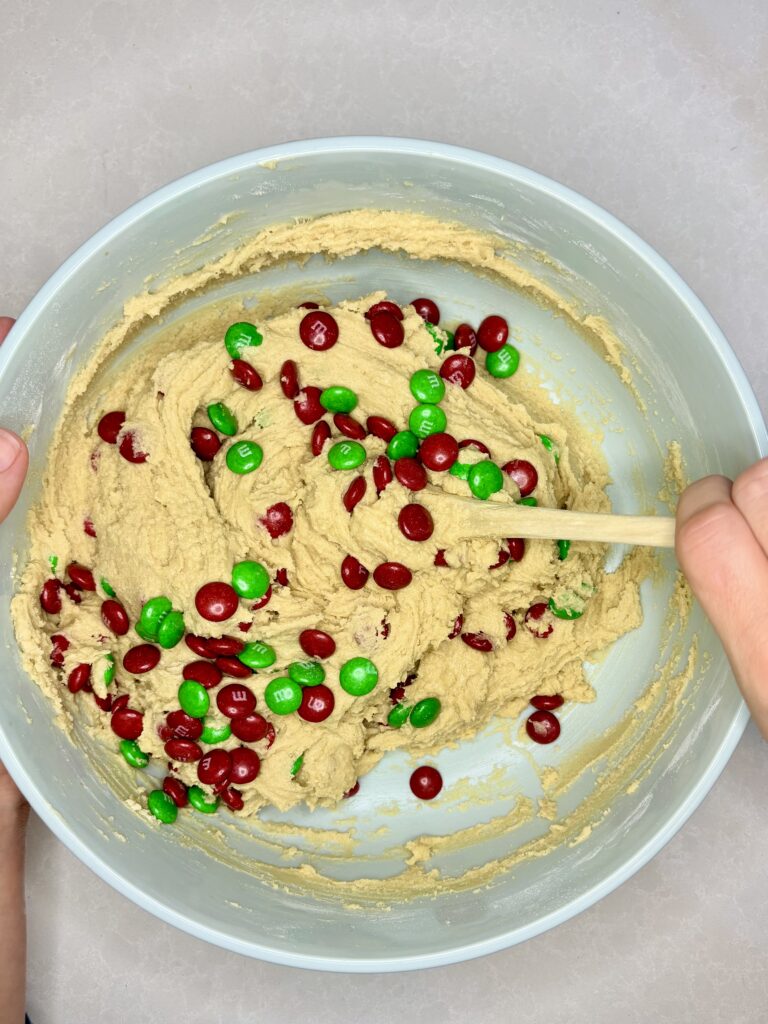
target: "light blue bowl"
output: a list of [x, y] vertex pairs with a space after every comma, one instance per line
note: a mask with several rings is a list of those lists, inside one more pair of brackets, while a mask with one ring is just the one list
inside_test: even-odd
[[[613, 323], [637, 364], [636, 384], [648, 407], [643, 415], [611, 369], [567, 325], [515, 292], [446, 264], [420, 263], [373, 251], [341, 262], [274, 269], [256, 279], [223, 283], [216, 295], [300, 282], [335, 299], [385, 287], [402, 302], [424, 292], [435, 297], [448, 317], [475, 320], [489, 309], [504, 313], [520, 328], [527, 363], [560, 393], [577, 400], [587, 421], [602, 421], [614, 482], [611, 493], [618, 511], [638, 511], [662, 485], [660, 451], [670, 439], [680, 440], [691, 477], [714, 471], [733, 475], [766, 451], [766, 432], [754, 396], [732, 351], [706, 309], [673, 270], [630, 230], [592, 203], [538, 174], [490, 156], [434, 143], [399, 139], [343, 138], [292, 143], [239, 156], [190, 175], [137, 203], [84, 244], [37, 294], [0, 350], [0, 405], [4, 425], [20, 430], [32, 424], [30, 485], [0, 535], [0, 559], [3, 565], [0, 637], [7, 650], [0, 699], [0, 755], [38, 814], [71, 850], [111, 885], [157, 916], [201, 938], [247, 955], [313, 969], [364, 971], [415, 969], [468, 959], [520, 942], [571, 917], [616, 887], [651, 858], [686, 820], [713, 784], [742, 734], [747, 715], [719, 645], [697, 609], [691, 622], [709, 659], [675, 725], [674, 742], [658, 756], [649, 775], [616, 796], [609, 815], [583, 842], [522, 863], [478, 893], [445, 891], [383, 910], [354, 910], [336, 901], [266, 886], [252, 874], [210, 857], [199, 816], [181, 815], [178, 829], [154, 827], [135, 816], [99, 775], [102, 756], [87, 743], [74, 749], [54, 725], [50, 706], [20, 665], [8, 611], [13, 554], [24, 557], [26, 513], [38, 492], [46, 452], [70, 378], [150, 274], [156, 281], [202, 265], [270, 223], [359, 207], [413, 210], [465, 223], [525, 243], [519, 262]], [[392, 873], [401, 865], [386, 850], [423, 832], [446, 832], [506, 812], [517, 793], [536, 798], [540, 784], [522, 745], [489, 728], [474, 740], [439, 756], [447, 780], [463, 777], [491, 802], [465, 805], [449, 796], [433, 805], [417, 804], [407, 793], [408, 758], [393, 754], [365, 779], [360, 795], [339, 811], [271, 816], [327, 829], [356, 814], [360, 860], [349, 862], [312, 850], [299, 856], [338, 878]], [[619, 643], [592, 673], [598, 701], [568, 710], [559, 748], [534, 751], [545, 763], [563, 763], [587, 740], [618, 720], [652, 678], [670, 583], [643, 589], [646, 623]], [[537, 818], [509, 836], [436, 857], [435, 864], [451, 875], [545, 832], [548, 823]], [[270, 857], [246, 831], [227, 839], [244, 856]], [[492, 770], [503, 768], [497, 795], [482, 788]], [[561, 269], [536, 261], [533, 248], [548, 253]], [[595, 778], [584, 780], [569, 799], [584, 797]], [[386, 842], [373, 834], [383, 822], [391, 829]], [[123, 794], [137, 784], [131, 773], [124, 772]], [[176, 843], [179, 828], [193, 843]]]

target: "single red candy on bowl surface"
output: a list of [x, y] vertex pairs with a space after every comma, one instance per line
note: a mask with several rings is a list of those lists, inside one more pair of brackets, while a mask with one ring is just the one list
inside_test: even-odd
[[116, 444], [118, 436], [125, 421], [126, 416], [124, 411], [113, 411], [103, 415], [98, 424], [97, 429], [100, 438], [107, 443], [112, 444]]
[[218, 452], [221, 446], [221, 442], [217, 434], [213, 431], [207, 428], [201, 427], [195, 427], [191, 429], [190, 438], [190, 444], [193, 451], [197, 458], [204, 462], [212, 461], [215, 456]]
[[286, 398], [291, 399], [295, 399], [298, 395], [300, 391], [297, 364], [292, 360], [287, 360], [283, 362], [280, 373], [280, 383], [281, 389]]
[[479, 631], [477, 632], [463, 632], [460, 637], [466, 645], [479, 652], [488, 653], [493, 651], [493, 643], [490, 638], [483, 633]]
[[199, 615], [209, 621], [223, 621], [232, 616], [237, 610], [239, 600], [237, 594], [229, 584], [217, 581], [213, 581], [203, 585], [197, 592], [195, 596], [195, 605]]
[[548, 744], [555, 741], [560, 734], [560, 723], [556, 716], [547, 710], [535, 710], [528, 718], [526, 722], [526, 730], [529, 737], [536, 742], [542, 744]]
[[360, 788], [360, 783], [358, 779], [350, 789], [343, 794], [343, 798], [350, 798], [354, 796], [359, 792]]
[[524, 618], [525, 624], [529, 631], [537, 638], [548, 638], [552, 633], [554, 628], [550, 613], [546, 602], [538, 602], [529, 607]]
[[476, 331], [468, 323], [460, 323], [457, 327], [454, 333], [454, 349], [459, 350], [465, 348], [469, 350], [469, 355], [474, 356], [478, 346]]
[[342, 560], [340, 572], [342, 580], [347, 587], [352, 590], [358, 590], [364, 587], [370, 575], [369, 570], [352, 555], [348, 555]]
[[195, 742], [191, 740], [181, 739], [171, 739], [165, 743], [164, 750], [170, 760], [183, 763], [191, 763], [200, 759], [203, 755], [202, 748]]
[[313, 456], [317, 457], [321, 454], [326, 441], [331, 438], [331, 428], [327, 421], [321, 419], [314, 427], [312, 432], [310, 445]]
[[247, 390], [254, 391], [260, 390], [263, 386], [263, 381], [260, 375], [253, 366], [244, 360], [238, 359], [234, 359], [230, 364], [230, 373], [235, 382]]
[[536, 469], [529, 461], [525, 460], [514, 459], [502, 466], [502, 471], [508, 475], [519, 488], [521, 497], [528, 497], [536, 487], [538, 482], [538, 473]]
[[180, 708], [168, 713], [166, 717], [166, 722], [172, 733], [172, 738], [190, 740], [197, 740], [201, 735], [204, 727], [201, 719], [195, 718], [189, 715]]
[[79, 692], [90, 682], [91, 674], [91, 666], [86, 663], [80, 663], [69, 674], [67, 680], [67, 686], [70, 692], [74, 694]]
[[231, 763], [231, 772], [228, 781], [241, 785], [251, 782], [257, 777], [260, 771], [261, 763], [258, 753], [246, 747], [237, 747], [230, 751]]
[[336, 427], [343, 435], [351, 439], [360, 441], [366, 439], [367, 433], [365, 427], [348, 414], [339, 412], [334, 415], [333, 420]]
[[410, 303], [419, 315], [426, 321], [434, 325], [439, 324], [440, 318], [440, 312], [439, 308], [435, 302], [428, 298], [422, 297], [415, 299]]
[[384, 312], [388, 313], [402, 321], [404, 315], [400, 307], [394, 302], [387, 300], [383, 300], [376, 303], [369, 308], [364, 315], [366, 319], [370, 320], [372, 316], [376, 315], [377, 313]]
[[423, 542], [430, 538], [434, 529], [433, 519], [428, 509], [421, 505], [414, 503], [403, 506], [398, 516], [398, 525], [401, 533], [409, 540], [416, 542]]
[[416, 797], [423, 800], [432, 800], [442, 791], [443, 782], [441, 774], [436, 768], [429, 766], [420, 766], [414, 770], [410, 777], [409, 783], [411, 790]]
[[457, 441], [451, 434], [439, 432], [428, 436], [420, 443], [419, 456], [424, 466], [432, 471], [441, 472], [449, 470], [458, 458], [459, 448]]
[[44, 583], [41, 589], [40, 596], [40, 604], [44, 611], [49, 614], [58, 614], [62, 608], [61, 593], [62, 585], [60, 581], [52, 577]]
[[229, 656], [221, 656], [216, 658], [215, 664], [224, 675], [229, 677], [241, 679], [247, 678], [254, 674], [252, 669], [239, 660], [237, 657]]
[[226, 782], [230, 775], [232, 768], [232, 760], [229, 753], [221, 748], [217, 748], [205, 754], [198, 762], [197, 772], [198, 778], [202, 783], [214, 786]]
[[405, 487], [411, 490], [416, 491], [424, 489], [427, 484], [427, 476], [423, 465], [414, 458], [408, 457], [401, 457], [394, 462], [394, 474], [400, 484]]
[[182, 674], [184, 680], [194, 680], [200, 683], [207, 689], [213, 688], [221, 682], [222, 678], [222, 672], [220, 668], [208, 661], [199, 660], [188, 663], [183, 667]]
[[325, 659], [333, 655], [336, 649], [336, 644], [332, 636], [323, 630], [309, 628], [302, 631], [299, 636], [299, 642], [302, 649], [308, 656], [321, 659]]
[[307, 313], [302, 320], [299, 327], [300, 338], [307, 348], [317, 351], [324, 351], [330, 349], [337, 342], [339, 335], [338, 324], [332, 315], [324, 311], [314, 310]]
[[403, 589], [411, 583], [412, 579], [412, 572], [404, 564], [396, 562], [391, 561], [382, 563], [376, 567], [373, 573], [374, 580], [379, 587], [391, 591]]
[[366, 423], [366, 427], [369, 433], [388, 443], [397, 432], [397, 427], [388, 419], [379, 415], [368, 416]]
[[101, 609], [101, 617], [104, 623], [115, 635], [120, 636], [125, 635], [128, 631], [130, 626], [128, 615], [123, 605], [119, 602], [113, 599], [108, 599], [102, 602]]
[[378, 495], [382, 493], [393, 479], [393, 472], [391, 464], [386, 455], [379, 455], [375, 461], [372, 472], [373, 481]]
[[136, 740], [140, 737], [143, 730], [143, 716], [139, 711], [132, 709], [123, 707], [113, 712], [110, 722], [112, 730], [119, 738], [126, 740]]
[[509, 331], [507, 321], [499, 315], [490, 315], [483, 320], [478, 328], [477, 335], [479, 346], [487, 352], [495, 352], [501, 349], [507, 342]]
[[243, 742], [257, 742], [263, 739], [267, 736], [269, 724], [265, 718], [256, 712], [231, 719], [231, 726], [232, 732], [235, 737]]
[[552, 695], [537, 695], [530, 699], [531, 705], [538, 710], [542, 710], [553, 711], [560, 707], [564, 704], [564, 697], [560, 694], [554, 694]]
[[370, 330], [376, 341], [385, 348], [393, 349], [402, 345], [405, 337], [402, 321], [389, 312], [380, 311], [370, 317]]
[[124, 434], [120, 443], [119, 448], [120, 455], [127, 461], [134, 464], [144, 463], [148, 456], [139, 446], [134, 434], [129, 431]]
[[293, 514], [289, 505], [285, 502], [279, 502], [268, 507], [260, 521], [272, 538], [277, 539], [290, 531], [293, 525]]
[[154, 645], [145, 643], [130, 648], [123, 657], [123, 668], [132, 675], [143, 674], [152, 670], [159, 663], [161, 655], [160, 649]]
[[67, 567], [67, 573], [72, 581], [79, 589], [87, 591], [95, 591], [96, 586], [92, 572], [87, 568], [77, 563], [72, 562]]
[[218, 710], [227, 717], [232, 719], [239, 718], [249, 715], [253, 712], [256, 706], [256, 697], [251, 689], [241, 683], [231, 683], [226, 685], [218, 692], [216, 700]]
[[304, 687], [302, 691], [302, 700], [297, 712], [298, 716], [305, 721], [312, 723], [317, 723], [325, 720], [332, 714], [335, 704], [334, 694], [329, 687], [324, 684]]
[[347, 512], [351, 514], [353, 510], [359, 503], [365, 495], [367, 487], [367, 482], [363, 476], [357, 476], [350, 484], [343, 496], [343, 503]]
[[178, 808], [182, 808], [186, 807], [188, 803], [187, 788], [185, 784], [180, 780], [167, 775], [163, 781], [162, 788], [165, 793], [171, 798]]
[[473, 383], [476, 373], [476, 367], [474, 361], [468, 356], [460, 354], [452, 354], [445, 359], [440, 369], [440, 376], [450, 383], [466, 389]]
[[325, 415], [326, 411], [320, 402], [321, 389], [312, 385], [301, 388], [294, 402], [294, 408], [296, 415], [302, 423], [308, 426], [313, 424], [319, 420]]

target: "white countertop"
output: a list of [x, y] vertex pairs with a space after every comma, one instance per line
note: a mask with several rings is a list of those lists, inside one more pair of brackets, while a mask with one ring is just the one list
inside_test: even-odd
[[[295, 138], [343, 134], [383, 134], [432, 138], [484, 150], [530, 166], [589, 196], [629, 224], [674, 265], [708, 305], [743, 363], [764, 408], [768, 397], [768, 186], [768, 90], [766, 86], [768, 7], [762, 0], [518, 0], [481, 3], [333, 0], [325, 2], [91, 0], [5, 0], [0, 21], [0, 313], [16, 315], [63, 259], [95, 230], [146, 192], [192, 169], [237, 152]], [[768, 1011], [768, 754], [752, 725], [719, 782], [679, 835], [646, 868], [591, 910], [537, 940], [481, 960], [423, 973], [363, 977], [301, 972], [244, 959], [183, 935], [140, 910], [90, 873], [40, 824], [32, 821], [28, 855], [30, 942], [29, 1012], [35, 1024], [92, 1024], [142, 1019], [158, 1024], [397, 1022], [518, 1020], [531, 1024], [765, 1021]]]

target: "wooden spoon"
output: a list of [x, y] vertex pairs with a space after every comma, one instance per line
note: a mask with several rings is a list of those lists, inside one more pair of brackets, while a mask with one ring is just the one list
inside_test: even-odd
[[675, 521], [674, 517], [606, 514], [524, 506], [461, 497], [430, 488], [430, 497], [434, 496], [436, 505], [450, 513], [455, 534], [466, 538], [492, 536], [613, 543], [672, 548], [675, 540]]

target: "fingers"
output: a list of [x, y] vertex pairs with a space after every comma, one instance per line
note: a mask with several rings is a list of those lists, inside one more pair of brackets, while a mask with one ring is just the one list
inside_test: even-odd
[[733, 484], [732, 495], [733, 502], [747, 521], [751, 529], [764, 551], [768, 556], [768, 459], [763, 459], [742, 473]]
[[15, 321], [13, 318], [2, 316], [0, 316], [0, 344], [3, 342], [10, 331]]
[[13, 507], [20, 493], [28, 467], [28, 454], [24, 442], [13, 432], [0, 428], [0, 523], [5, 519]]
[[679, 562], [703, 608], [719, 635], [746, 700], [763, 734], [768, 738], [768, 650], [765, 607], [768, 602], [768, 557], [734, 500], [734, 485], [724, 477], [709, 477], [694, 484], [681, 495], [677, 516], [676, 547]]

